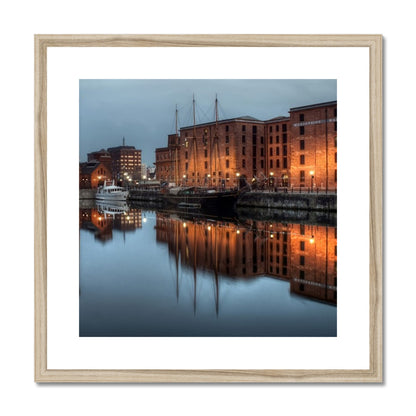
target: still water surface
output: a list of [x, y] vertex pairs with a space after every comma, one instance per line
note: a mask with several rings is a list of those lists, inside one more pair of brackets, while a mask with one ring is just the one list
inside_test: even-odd
[[80, 209], [80, 336], [92, 337], [151, 336], [337, 336], [336, 284], [336, 227], [330, 226], [281, 222], [274, 220], [239, 218], [221, 220], [186, 214], [171, 213], [128, 207], [116, 208], [100, 206]]

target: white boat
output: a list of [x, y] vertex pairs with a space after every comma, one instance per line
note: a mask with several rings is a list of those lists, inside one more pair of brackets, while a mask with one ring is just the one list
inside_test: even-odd
[[105, 201], [101, 200], [102, 201], [97, 202], [97, 208], [100, 213], [104, 214], [105, 217], [110, 216], [114, 218], [115, 215], [120, 214], [126, 214], [129, 210], [129, 208], [126, 201], [117, 201], [113, 200], [109, 201]]
[[124, 201], [127, 199], [129, 192], [121, 187], [114, 184], [114, 179], [109, 186], [106, 180], [103, 185], [97, 189], [96, 198], [97, 200], [116, 201]]

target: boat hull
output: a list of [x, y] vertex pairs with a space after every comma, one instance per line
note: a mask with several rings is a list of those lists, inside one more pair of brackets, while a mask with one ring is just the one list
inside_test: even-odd
[[97, 200], [106, 201], [126, 201], [128, 196], [128, 191], [122, 191], [120, 192], [116, 192], [109, 194], [101, 194], [97, 192], [96, 197]]
[[172, 195], [166, 195], [165, 200], [167, 204], [177, 207], [200, 207], [201, 210], [219, 212], [234, 210], [236, 203], [238, 194], [231, 192], [221, 192], [223, 193], [208, 194], [210, 193], [202, 194]]

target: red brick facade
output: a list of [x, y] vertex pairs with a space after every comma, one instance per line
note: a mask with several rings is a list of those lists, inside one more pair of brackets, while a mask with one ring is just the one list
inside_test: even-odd
[[168, 139], [168, 147], [156, 149], [156, 176], [158, 180], [191, 186], [225, 187], [230, 188], [237, 187], [244, 177], [249, 184], [255, 182], [272, 188], [281, 186], [290, 187], [317, 186], [321, 189], [336, 189], [336, 102], [331, 102], [290, 109], [290, 117], [279, 117], [269, 120], [263, 121], [248, 117], [243, 117], [181, 128], [178, 136], [170, 135]]
[[337, 185], [337, 107], [336, 103], [328, 103], [328, 105], [311, 106], [295, 108], [290, 110], [291, 120], [291, 155], [292, 159], [290, 172], [291, 184], [296, 187], [301, 186], [323, 189], [336, 189]]
[[104, 164], [95, 160], [88, 162], [80, 164], [79, 175], [79, 189], [88, 189], [92, 188], [94, 189], [101, 185], [107, 180], [111, 180], [112, 178], [111, 170]]
[[136, 181], [141, 179], [141, 150], [137, 150], [134, 146], [124, 146], [113, 147], [107, 149], [111, 156], [112, 162], [112, 167], [113, 177], [118, 180], [125, 183], [127, 174], [131, 179]]

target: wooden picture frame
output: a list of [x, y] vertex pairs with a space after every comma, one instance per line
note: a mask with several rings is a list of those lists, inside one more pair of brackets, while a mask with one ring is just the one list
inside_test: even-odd
[[[382, 265], [382, 109], [382, 35], [377, 35], [35, 35], [35, 249], [35, 382], [93, 382], [188, 383], [242, 383], [343, 382], [377, 383], [383, 381], [383, 330]], [[252, 47], [256, 48], [309, 47], [342, 47], [367, 48], [369, 53], [370, 141], [370, 229], [369, 308], [370, 312], [369, 341], [369, 369], [305, 370], [260, 369], [254, 370], [142, 370], [138, 369], [120, 370], [64, 370], [48, 368], [47, 351], [47, 147], [47, 64], [48, 48], [87, 47], [215, 47]]]

